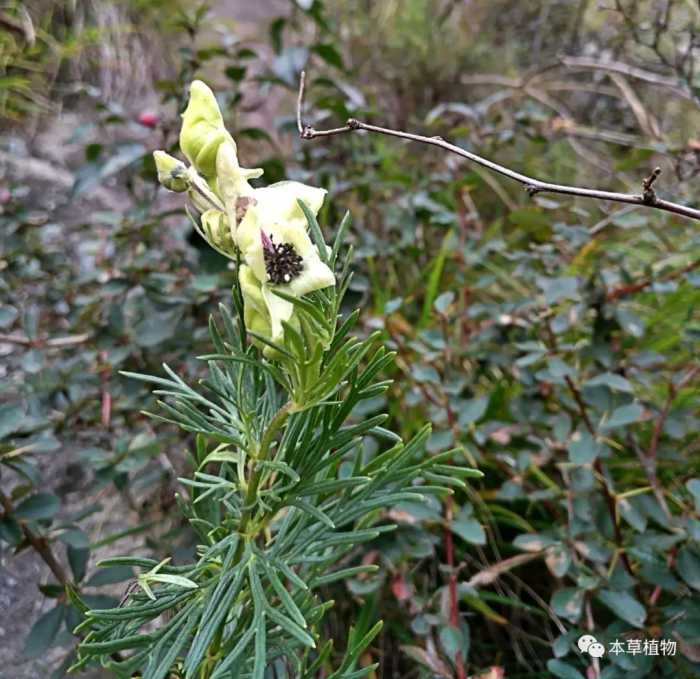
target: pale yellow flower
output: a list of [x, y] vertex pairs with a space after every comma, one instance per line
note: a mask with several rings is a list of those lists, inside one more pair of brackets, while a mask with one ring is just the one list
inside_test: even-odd
[[[249, 287], [250, 303], [269, 321], [269, 332], [267, 336], [272, 342], [284, 344], [284, 322], [290, 322], [295, 311], [292, 303], [275, 294], [277, 290], [294, 297], [300, 297], [335, 284], [335, 277], [329, 266], [321, 260], [318, 250], [311, 240], [304, 225], [299, 221], [293, 220], [287, 222], [268, 224], [258, 229], [258, 238], [249, 242], [246, 250], [242, 251], [245, 259], [245, 266], [240, 270], [249, 286], [256, 282], [255, 296]], [[251, 221], [256, 217], [246, 215], [246, 219]], [[244, 302], [247, 293], [243, 288]]]
[[[233, 146], [221, 143], [217, 163], [217, 182], [226, 207], [226, 213], [233, 240], [243, 256], [246, 266], [242, 267], [240, 277], [244, 298], [249, 295], [249, 302], [270, 326], [265, 336], [275, 343], [284, 343], [283, 322], [290, 322], [294, 314], [294, 304], [274, 294], [276, 288], [288, 295], [299, 297], [335, 284], [334, 272], [321, 260], [318, 250], [309, 237], [307, 219], [299, 204], [301, 199], [315, 217], [323, 203], [326, 191], [294, 181], [282, 181], [263, 188], [252, 188], [248, 182], [255, 171], [241, 168]], [[253, 296], [253, 279], [258, 282]]]
[[216, 174], [216, 163], [218, 148], [225, 141], [235, 146], [233, 139], [226, 129], [214, 94], [206, 84], [199, 80], [195, 80], [191, 85], [188, 105], [183, 115], [183, 122], [180, 135], [180, 148], [195, 169], [208, 180]]
[[176, 192], [187, 192], [195, 207], [201, 212], [214, 208], [224, 210], [224, 204], [205, 180], [196, 171], [193, 167], [188, 167], [181, 161], [162, 151], [158, 150], [153, 152], [154, 161], [157, 169], [159, 182], [168, 190]]
[[294, 305], [275, 294], [276, 289], [292, 297], [300, 297], [335, 284], [335, 277], [309, 236], [307, 219], [298, 202], [303, 201], [314, 216], [318, 214], [325, 197], [325, 190], [294, 181], [283, 181], [264, 188], [254, 188], [249, 181], [262, 175], [262, 169], [247, 169], [240, 166], [235, 142], [224, 126], [223, 119], [212, 91], [202, 81], [194, 81], [191, 86], [189, 103], [183, 117], [180, 145], [191, 167], [160, 151], [154, 153], [159, 179], [165, 187], [175, 191], [186, 191], [201, 215], [201, 235], [218, 251], [234, 260], [238, 249], [243, 260], [238, 275], [243, 297], [245, 322], [249, 329], [275, 343], [284, 344], [284, 322], [298, 328]]
[[153, 152], [153, 156], [158, 175], [158, 179], [161, 184], [170, 191], [179, 192], [185, 192], [190, 186], [190, 181], [188, 177], [188, 170], [184, 163], [163, 151], [158, 150]]

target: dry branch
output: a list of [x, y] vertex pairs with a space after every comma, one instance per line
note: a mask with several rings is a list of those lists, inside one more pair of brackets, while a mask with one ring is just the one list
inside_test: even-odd
[[539, 193], [554, 193], [629, 204], [648, 207], [680, 215], [700, 221], [700, 210], [659, 198], [651, 186], [661, 172], [659, 168], [654, 169], [650, 176], [644, 180], [642, 192], [638, 194], [613, 192], [553, 183], [539, 180], [520, 173], [468, 151], [439, 137], [430, 137], [369, 124], [353, 118], [349, 119], [344, 126], [325, 130], [317, 130], [304, 122], [302, 114], [305, 88], [305, 72], [301, 73], [297, 104], [297, 125], [301, 139], [305, 140], [342, 134], [360, 130], [399, 138], [435, 146], [456, 154], [488, 169], [523, 184], [529, 195], [533, 196]]
[[682, 81], [617, 61], [602, 61], [585, 57], [578, 57], [564, 56], [560, 59], [564, 66], [574, 69], [597, 70], [623, 75], [666, 89], [683, 98], [692, 101], [698, 101]]

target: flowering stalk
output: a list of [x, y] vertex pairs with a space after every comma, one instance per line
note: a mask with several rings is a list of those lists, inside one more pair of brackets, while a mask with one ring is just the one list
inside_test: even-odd
[[[263, 678], [271, 667], [286, 667], [293, 677], [346, 678], [368, 675], [377, 665], [357, 669], [358, 661], [382, 626], [379, 621], [368, 631], [351, 629], [343, 656], [332, 655], [332, 641], [324, 639], [323, 616], [334, 603], [326, 597], [329, 584], [373, 571], [378, 567], [363, 564], [359, 546], [396, 527], [385, 522], [385, 512], [398, 502], [421, 502], [431, 495], [445, 496], [478, 471], [446, 465], [453, 451], [425, 457], [426, 427], [408, 444], [383, 427], [386, 414], [359, 420], [352, 415], [358, 405], [383, 393], [391, 383], [380, 376], [393, 360], [375, 334], [362, 340], [349, 334], [359, 315], [356, 311], [339, 324], [341, 300], [350, 278], [347, 259], [337, 282], [334, 273], [348, 218], [343, 220], [332, 248], [326, 247], [316, 217], [326, 192], [292, 181], [254, 189], [247, 181], [261, 172], [239, 168], [234, 140], [225, 128], [213, 95], [203, 83], [195, 82], [179, 142], [190, 166], [157, 151], [155, 156], [161, 182], [171, 190], [187, 193], [197, 213], [196, 226], [213, 247], [240, 263], [234, 296], [236, 316], [222, 308], [220, 323], [209, 323], [214, 352], [200, 358], [208, 363], [209, 377], [195, 390], [165, 365], [166, 378], [126, 374], [155, 385], [163, 399], [156, 419], [172, 423], [196, 435], [192, 457], [193, 477], [180, 479], [187, 492], [177, 501], [200, 541], [194, 562], [176, 566], [140, 557], [109, 559], [103, 565], [127, 565], [143, 569], [120, 608], [88, 611], [76, 631], [84, 635], [76, 667], [96, 660], [120, 677], [206, 679]], [[367, 459], [364, 444], [369, 437], [379, 442], [379, 452]]]

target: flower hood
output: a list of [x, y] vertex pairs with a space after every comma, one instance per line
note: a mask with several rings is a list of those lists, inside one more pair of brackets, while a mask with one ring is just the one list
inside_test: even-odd
[[180, 146], [191, 167], [161, 151], [154, 152], [159, 179], [166, 188], [179, 192], [186, 191], [200, 214], [200, 233], [215, 249], [234, 260], [239, 253], [242, 260], [238, 276], [244, 303], [244, 318], [247, 328], [274, 343], [284, 344], [284, 323], [298, 325], [293, 304], [274, 293], [278, 290], [288, 296], [300, 297], [335, 284], [335, 277], [309, 236], [307, 219], [299, 204], [301, 200], [314, 216], [318, 214], [326, 194], [326, 190], [294, 181], [283, 181], [261, 188], [252, 187], [249, 180], [261, 177], [263, 170], [242, 168], [238, 160], [236, 142], [226, 129], [214, 93], [201, 80], [192, 83], [180, 135]]

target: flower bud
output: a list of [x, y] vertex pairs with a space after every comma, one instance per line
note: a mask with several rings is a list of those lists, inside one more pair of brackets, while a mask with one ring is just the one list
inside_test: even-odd
[[179, 160], [162, 151], [154, 151], [153, 155], [158, 174], [158, 181], [166, 188], [175, 192], [183, 192], [187, 190], [190, 184], [186, 166]]
[[214, 177], [216, 173], [216, 161], [218, 149], [222, 142], [226, 141], [231, 143], [235, 150], [235, 143], [225, 127], [215, 96], [209, 87], [201, 81], [195, 80], [191, 85], [189, 103], [183, 115], [183, 121], [180, 137], [180, 148], [198, 172], [208, 179]]
[[223, 212], [215, 209], [208, 209], [201, 216], [201, 222], [203, 231], [208, 241], [218, 249], [223, 252], [231, 255], [235, 255], [235, 249], [226, 216]]

